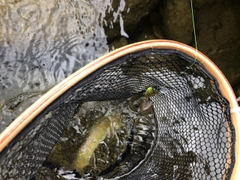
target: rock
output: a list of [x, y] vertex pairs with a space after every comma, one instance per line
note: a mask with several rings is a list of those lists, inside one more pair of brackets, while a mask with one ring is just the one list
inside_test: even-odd
[[236, 97], [238, 97], [239, 100], [238, 100], [240, 104], [240, 84], [239, 86], [234, 88], [234, 90]]
[[154, 39], [156, 39], [156, 37], [154, 33], [153, 34], [153, 29], [149, 27], [143, 27], [143, 28], [140, 35], [137, 37], [137, 41], [144, 41]]
[[171, 39], [182, 42], [188, 44], [192, 43], [192, 34], [193, 30], [192, 23], [191, 10], [190, 5], [188, 0], [181, 0], [183, 1], [175, 0], [170, 0], [172, 1], [167, 0], [163, 0], [163, 4], [160, 8], [160, 16], [163, 22], [162, 23], [162, 27], [163, 33], [166, 38]]
[[115, 40], [111, 43], [110, 48], [111, 46], [113, 50], [124, 46], [127, 45], [128, 45], [128, 41], [127, 38], [123, 37], [121, 37]]
[[164, 39], [164, 37], [162, 31], [159, 27], [160, 26], [153, 25], [153, 32], [155, 36], [159, 39]]
[[223, 0], [193, 0], [193, 2], [194, 8], [198, 9], [206, 5], [207, 6], [211, 4], [216, 1], [218, 1], [218, 2]]
[[199, 10], [196, 14], [197, 33], [197, 37], [198, 45], [199, 50], [209, 57], [221, 70], [227, 78], [231, 85], [235, 86], [239, 85], [240, 79], [240, 73], [239, 69], [240, 65], [240, 59], [239, 61], [240, 54], [239, 50], [240, 46], [240, 36], [239, 32], [240, 26], [240, 16], [239, 12], [240, 4], [239, 2], [232, 2], [226, 1], [224, 2], [216, 2], [209, 6], [205, 6]]
[[112, 2], [112, 6], [109, 10], [107, 15], [105, 19], [106, 21], [105, 31], [108, 37], [108, 39], [112, 39], [116, 37], [123, 36], [128, 37], [128, 32], [134, 29], [141, 19], [143, 17], [149, 14], [152, 9], [157, 5], [158, 1], [159, 0], [133, 0], [135, 1], [129, 0], [125, 0], [127, 1], [121, 0], [116, 0]]

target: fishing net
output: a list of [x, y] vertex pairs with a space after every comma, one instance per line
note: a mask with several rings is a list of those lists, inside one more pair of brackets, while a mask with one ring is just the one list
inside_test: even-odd
[[[94, 102], [114, 102], [119, 105], [119, 101], [123, 102], [122, 108], [128, 108], [129, 99], [139, 94], [144, 96], [149, 88], [154, 87], [159, 92], [149, 96], [148, 101], [153, 103], [148, 114], [154, 120], [151, 120], [153, 127], [141, 134], [142, 139], [141, 144], [146, 149], [142, 151], [133, 145], [139, 131], [131, 118], [126, 121], [131, 124], [125, 150], [120, 154], [116, 160], [105, 167], [102, 171], [97, 173], [95, 178], [112, 179], [116, 178], [121, 179], [230, 179], [235, 162], [235, 130], [231, 120], [229, 103], [220, 92], [218, 82], [205, 68], [199, 61], [183, 52], [172, 49], [160, 49], [152, 47], [134, 52], [128, 52], [101, 66], [79, 81], [37, 114], [9, 144], [3, 150], [0, 155], [0, 179], [32, 179], [38, 171], [46, 163], [46, 159], [59, 139], [65, 129], [85, 103]], [[140, 111], [136, 111], [134, 117], [140, 117], [143, 122], [146, 115], [142, 115]], [[141, 157], [135, 155], [142, 153]], [[145, 120], [148, 125], [150, 120]]]

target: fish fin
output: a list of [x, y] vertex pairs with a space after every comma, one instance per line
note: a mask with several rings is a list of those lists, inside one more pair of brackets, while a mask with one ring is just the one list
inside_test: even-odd
[[96, 157], [94, 151], [91, 157], [90, 156], [89, 164], [90, 166], [96, 168]]

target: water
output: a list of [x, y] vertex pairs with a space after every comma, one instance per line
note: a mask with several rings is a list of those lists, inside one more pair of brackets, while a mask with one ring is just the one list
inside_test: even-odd
[[[84, 103], [72, 120], [52, 152], [47, 159], [47, 164], [51, 164], [57, 168], [48, 171], [54, 172], [55, 177], [60, 176], [67, 179], [67, 177], [86, 178], [90, 178], [97, 177], [98, 179], [105, 178], [112, 178], [124, 175], [124, 174], [128, 173], [137, 166], [141, 164], [151, 150], [154, 141], [156, 137], [156, 122], [152, 113], [139, 116], [139, 114], [129, 109], [128, 102], [123, 100], [121, 101], [91, 102]], [[101, 132], [106, 132], [106, 135], [91, 155], [89, 162], [77, 174], [75, 170], [76, 168], [74, 163], [77, 159], [77, 155], [80, 149], [82, 150], [82, 146], [91, 135], [91, 133], [96, 131]], [[101, 123], [103, 118], [108, 118], [112, 121], [109, 127], [102, 126]], [[46, 173], [43, 173], [41, 169], [39, 173], [46, 177]], [[88, 148], [93, 147], [93, 141], [91, 146], [89, 143]], [[100, 137], [98, 134], [96, 141]]]
[[87, 1], [81, 0], [71, 1], [67, 0], [57, 1], [47, 1], [11, 0], [13, 1], [0, 2], [0, 72], [0, 132], [15, 118], [46, 91], [81, 67], [102, 55], [108, 52], [108, 48], [106, 38], [103, 27], [103, 19], [105, 16], [105, 10], [109, 5], [109, 1], [96, 1], [91, 3]]

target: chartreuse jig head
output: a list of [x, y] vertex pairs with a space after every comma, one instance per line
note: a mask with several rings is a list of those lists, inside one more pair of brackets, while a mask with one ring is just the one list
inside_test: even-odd
[[144, 96], [148, 98], [153, 96], [159, 93], [159, 91], [156, 87], [150, 86], [146, 89], [146, 90], [144, 94]]

